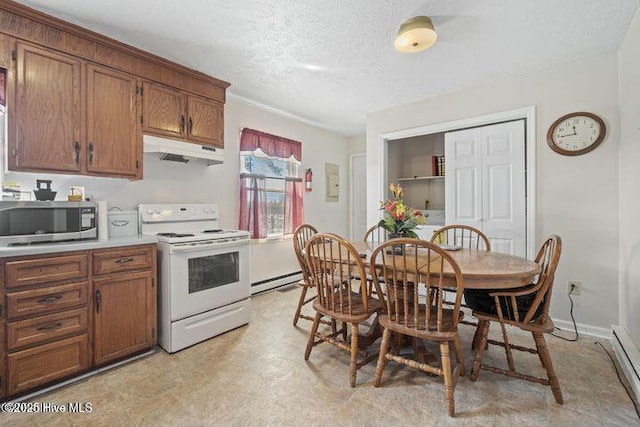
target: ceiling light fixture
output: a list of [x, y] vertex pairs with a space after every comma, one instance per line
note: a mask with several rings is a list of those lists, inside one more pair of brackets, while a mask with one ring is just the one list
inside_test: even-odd
[[416, 16], [408, 19], [401, 24], [398, 34], [394, 44], [396, 50], [406, 53], [412, 53], [424, 50], [432, 46], [437, 41], [437, 34], [429, 17], [423, 16]]

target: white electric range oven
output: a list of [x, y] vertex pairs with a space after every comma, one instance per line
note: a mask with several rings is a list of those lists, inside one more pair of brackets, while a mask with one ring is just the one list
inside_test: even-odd
[[143, 204], [139, 206], [141, 233], [158, 236], [158, 344], [168, 352], [172, 353], [227, 331], [248, 323], [250, 319], [250, 237], [247, 231], [220, 229], [218, 225], [219, 212], [216, 204]]

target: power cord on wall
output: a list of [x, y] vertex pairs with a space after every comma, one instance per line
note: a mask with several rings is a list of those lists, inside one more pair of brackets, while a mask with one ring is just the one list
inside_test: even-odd
[[[640, 415], [639, 405], [623, 380], [620, 374], [617, 366], [613, 358], [610, 354], [600, 342], [595, 342], [595, 344], [600, 346], [610, 359], [620, 383], [624, 388], [626, 392], [633, 404], [639, 419]], [[575, 289], [575, 285], [572, 285], [568, 294], [570, 302], [570, 315], [574, 328], [575, 338], [567, 338], [551, 333], [550, 335], [561, 339], [566, 341], [575, 342], [579, 337], [575, 320], [573, 313], [574, 303], [572, 297], [572, 295]]]
[[640, 413], [639, 404], [636, 400], [633, 395], [630, 391], [627, 385], [623, 380], [621, 376], [617, 366], [612, 356], [600, 342], [596, 342], [593, 344], [599, 345], [609, 358], [614, 368], [619, 381], [624, 388], [626, 392], [633, 404], [637, 415], [640, 420]]
[[[570, 302], [570, 315], [574, 328], [575, 337], [573, 338], [568, 338], [557, 335], [553, 333], [549, 334], [560, 339], [571, 342], [574, 342], [578, 340], [579, 336], [577, 329], [577, 327], [573, 313], [574, 305], [573, 298], [572, 300], [572, 295], [575, 289], [575, 285], [572, 284], [571, 288], [568, 294], [568, 295]], [[559, 328], [555, 328], [553, 329], [557, 329]]]

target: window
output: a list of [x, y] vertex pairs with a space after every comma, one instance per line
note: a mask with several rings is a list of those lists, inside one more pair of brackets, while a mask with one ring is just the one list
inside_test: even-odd
[[249, 129], [243, 129], [241, 139], [240, 158], [241, 162], [240, 189], [240, 228], [251, 232], [254, 239], [277, 237], [292, 234], [294, 229], [302, 223], [302, 181], [299, 175], [301, 151], [301, 143]]

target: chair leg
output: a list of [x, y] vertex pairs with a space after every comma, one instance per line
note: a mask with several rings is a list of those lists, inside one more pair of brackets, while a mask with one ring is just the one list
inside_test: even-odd
[[543, 365], [546, 370], [551, 389], [555, 399], [558, 404], [563, 404], [563, 398], [559, 383], [553, 367], [549, 351], [543, 333], [533, 332], [532, 334], [535, 341], [539, 357]]
[[315, 337], [322, 315], [320, 312], [316, 312], [316, 313], [313, 324], [311, 330], [309, 340], [306, 347], [304, 359], [308, 361], [313, 345], [314, 345]]
[[509, 372], [515, 372], [515, 368], [512, 351], [508, 335], [506, 329], [505, 323], [500, 322], [500, 325], [503, 337], [504, 346], [507, 360], [508, 368]]
[[480, 329], [480, 334], [479, 341], [476, 347], [476, 352], [473, 363], [470, 378], [471, 381], [476, 381], [480, 370], [481, 362], [484, 352], [486, 348], [488, 334], [489, 330], [490, 322], [485, 320], [479, 320], [478, 328]]
[[440, 344], [441, 362], [445, 386], [445, 398], [447, 403], [448, 411], [449, 416], [453, 417], [455, 412], [454, 393], [455, 384], [454, 380], [452, 376], [451, 363], [449, 349], [449, 342], [443, 342]]
[[381, 346], [379, 352], [378, 360], [375, 372], [374, 385], [375, 387], [379, 387], [381, 380], [382, 373], [388, 361], [385, 357], [389, 349], [390, 344], [391, 332], [389, 329], [384, 329], [383, 333], [382, 338]]
[[[351, 347], [350, 351], [351, 355], [350, 366], [350, 386], [355, 388], [356, 382], [357, 365], [358, 345], [358, 337], [359, 323], [352, 323], [351, 340]], [[344, 324], [345, 328], [346, 330], [346, 324]]]
[[480, 321], [479, 321], [476, 327], [476, 328], [472, 341], [471, 349], [474, 350], [478, 347], [477, 346], [481, 334]]
[[300, 317], [301, 310], [304, 303], [308, 288], [309, 287], [303, 285], [301, 294], [298, 303], [296, 311], [294, 317], [293, 322], [293, 326], [295, 327]]
[[453, 340], [454, 346], [454, 348], [457, 362], [460, 367], [460, 369], [459, 376], [464, 377], [466, 373], [464, 359], [461, 347], [459, 336], [458, 335], [454, 341]]

